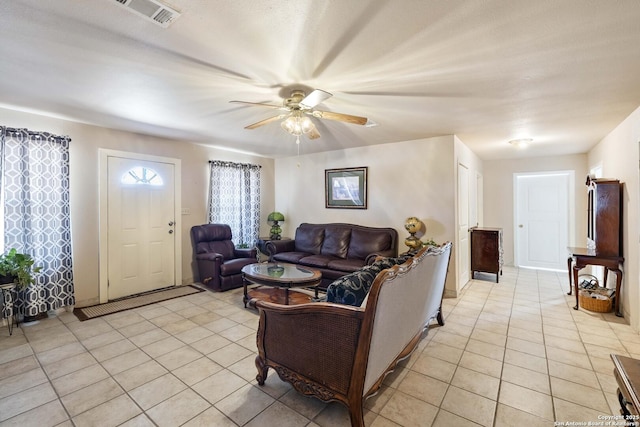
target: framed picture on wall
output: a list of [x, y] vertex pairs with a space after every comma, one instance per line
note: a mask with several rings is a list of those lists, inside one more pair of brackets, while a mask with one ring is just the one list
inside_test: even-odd
[[326, 208], [367, 209], [367, 167], [357, 167], [355, 168], [329, 169], [325, 170], [325, 204]]

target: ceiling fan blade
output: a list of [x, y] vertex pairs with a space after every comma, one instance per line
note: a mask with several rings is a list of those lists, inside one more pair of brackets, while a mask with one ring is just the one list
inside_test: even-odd
[[264, 103], [259, 103], [249, 102], [243, 101], [233, 100], [228, 102], [232, 103], [236, 103], [243, 104], [251, 106], [255, 106], [264, 107], [275, 109], [283, 109], [287, 110], [281, 105], [277, 105]]
[[326, 111], [320, 111], [316, 110], [311, 114], [315, 117], [319, 118], [339, 121], [346, 122], [352, 124], [363, 125], [367, 124], [368, 120], [366, 117], [362, 117], [345, 114]]
[[311, 131], [308, 132], [307, 135], [309, 139], [316, 139], [320, 138], [321, 135], [320, 134], [316, 127], [314, 126]]
[[286, 114], [282, 114], [280, 115], [274, 116], [255, 123], [249, 125], [244, 128], [247, 129], [254, 129], [261, 126], [265, 125], [278, 120], [281, 119], [286, 116]]
[[315, 90], [305, 97], [299, 104], [302, 108], [311, 109], [325, 100], [334, 95], [325, 91], [319, 89], [315, 89]]

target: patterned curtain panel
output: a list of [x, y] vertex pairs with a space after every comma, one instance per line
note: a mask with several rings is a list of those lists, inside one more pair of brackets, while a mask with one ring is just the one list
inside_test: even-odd
[[255, 244], [258, 238], [260, 223], [260, 172], [261, 166], [257, 165], [218, 161], [210, 161], [210, 181], [208, 211], [208, 223], [218, 223], [227, 224], [231, 227], [234, 244]]
[[75, 304], [73, 283], [69, 193], [69, 148], [70, 138], [26, 130], [0, 127], [2, 141], [0, 177], [4, 200], [4, 239], [5, 251], [14, 248], [35, 258], [35, 265], [43, 266], [35, 283], [22, 292], [16, 304], [19, 312], [25, 316], [34, 316], [47, 311]]

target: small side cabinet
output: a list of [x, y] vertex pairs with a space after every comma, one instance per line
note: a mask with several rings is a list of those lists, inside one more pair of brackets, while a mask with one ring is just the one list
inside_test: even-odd
[[471, 277], [474, 278], [474, 272], [482, 272], [496, 274], [496, 283], [499, 283], [499, 277], [502, 273], [503, 257], [502, 232], [502, 228], [485, 228], [475, 227], [470, 229], [471, 235]]

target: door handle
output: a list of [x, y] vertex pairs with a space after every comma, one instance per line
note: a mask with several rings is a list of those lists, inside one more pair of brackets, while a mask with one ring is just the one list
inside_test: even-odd
[[174, 221], [170, 221], [168, 224], [169, 226], [173, 226], [175, 224]]
[[173, 234], [174, 231], [173, 230], [169, 230], [168, 232], [169, 234]]
[[523, 225], [521, 224], [520, 223], [518, 227], [520, 228], [523, 228]]

